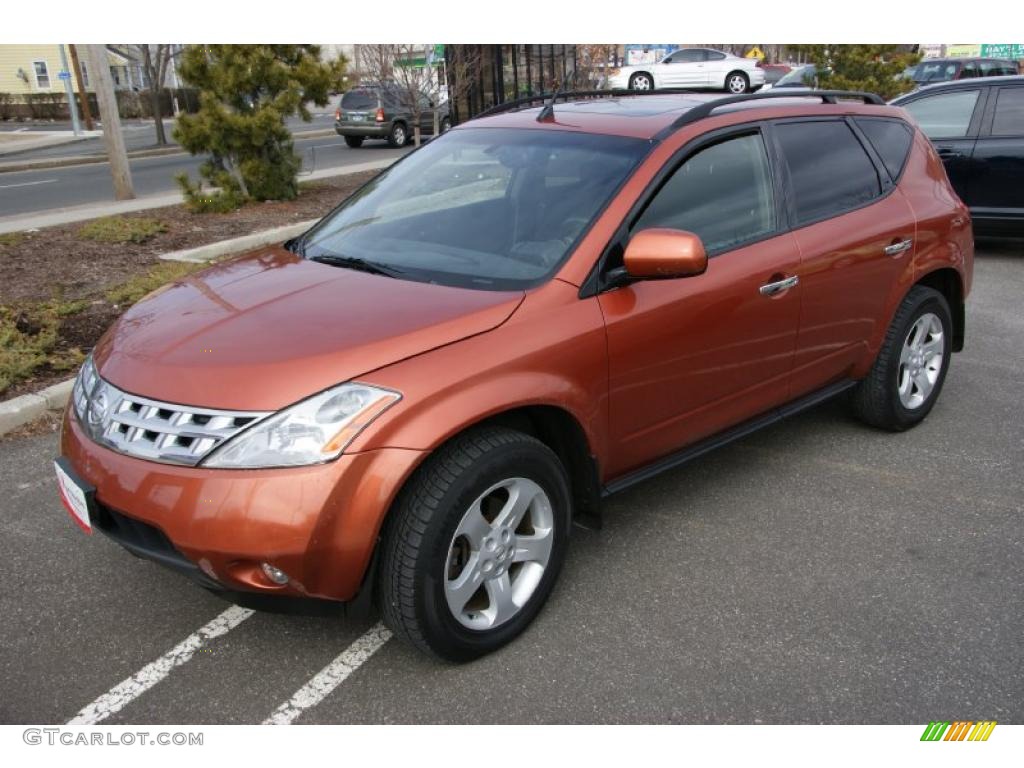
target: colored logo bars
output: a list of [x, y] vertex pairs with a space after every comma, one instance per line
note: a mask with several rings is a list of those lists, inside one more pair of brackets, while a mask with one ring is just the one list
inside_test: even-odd
[[970, 721], [933, 721], [928, 724], [921, 737], [920, 741], [987, 741], [997, 723], [996, 721], [980, 721], [976, 722]]

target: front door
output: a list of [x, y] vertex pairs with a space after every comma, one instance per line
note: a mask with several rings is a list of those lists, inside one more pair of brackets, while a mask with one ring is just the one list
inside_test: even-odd
[[799, 314], [801, 287], [796, 282], [799, 257], [791, 235], [780, 233], [771, 171], [762, 134], [747, 130], [696, 150], [677, 168], [630, 227], [630, 233], [659, 226], [690, 231], [701, 236], [710, 259], [705, 274], [688, 278], [637, 282], [600, 294], [599, 301], [605, 318], [609, 351], [611, 447], [607, 478], [618, 476], [778, 405], [786, 399]]
[[707, 84], [707, 76], [705, 58], [705, 52], [701, 49], [682, 49], [675, 52], [665, 59], [659, 69], [659, 87], [698, 87]]

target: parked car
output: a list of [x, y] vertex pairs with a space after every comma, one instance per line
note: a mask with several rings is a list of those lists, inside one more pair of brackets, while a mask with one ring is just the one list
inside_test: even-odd
[[672, 52], [658, 63], [624, 67], [613, 73], [609, 80], [610, 88], [617, 89], [648, 90], [663, 88], [721, 89], [733, 93], [743, 93], [759, 89], [765, 82], [765, 71], [758, 67], [758, 61], [707, 48], [684, 48]]
[[128, 310], [103, 337], [78, 374], [63, 424], [57, 467], [61, 496], [76, 522], [248, 606], [304, 602], [359, 611], [375, 600], [395, 635], [445, 659], [465, 661], [501, 647], [527, 628], [550, 594], [566, 555], [573, 521], [596, 520], [601, 499], [843, 392], [866, 423], [896, 432], [916, 426], [930, 413], [965, 331], [964, 302], [972, 284], [973, 242], [969, 213], [951, 187], [934, 148], [901, 110], [868, 96], [862, 105], [822, 91], [811, 98], [658, 94], [623, 96], [610, 92], [600, 102], [582, 96], [537, 108], [521, 103], [457, 127], [392, 165], [296, 240], [213, 266], [146, 298]]
[[765, 74], [765, 87], [773, 85], [792, 70], [791, 66], [784, 64], [762, 64], [759, 65]]
[[[416, 122], [416, 111], [411, 104], [409, 93], [398, 86], [363, 85], [344, 93], [335, 114], [335, 131], [342, 136], [349, 147], [359, 148], [367, 138], [386, 139], [392, 147], [401, 147], [413, 139]], [[417, 95], [421, 135], [432, 135], [434, 131], [434, 119], [435, 105], [430, 96], [421, 93]], [[437, 105], [439, 128], [442, 134], [452, 126], [447, 102]]]
[[976, 234], [992, 236], [1024, 236], [1024, 76], [1019, 76], [963, 80], [924, 87], [891, 102], [902, 107], [914, 118], [935, 146], [956, 192], [970, 209]]
[[910, 78], [919, 85], [981, 77], [1017, 75], [1019, 71], [1017, 64], [1010, 60], [986, 58], [949, 58], [947, 59], [927, 59], [919, 62]]

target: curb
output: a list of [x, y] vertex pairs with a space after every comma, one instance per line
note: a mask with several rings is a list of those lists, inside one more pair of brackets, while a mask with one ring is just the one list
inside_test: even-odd
[[[108, 159], [104, 154], [92, 155], [66, 156], [39, 160], [16, 161], [5, 163], [0, 163], [0, 173], [8, 173], [106, 163]], [[180, 146], [176, 146], [131, 151], [127, 153], [129, 160], [152, 157], [172, 155], [189, 155]], [[318, 129], [291, 134], [293, 139], [301, 139], [324, 138], [337, 135], [332, 127], [331, 129]], [[11, 153], [32, 151], [30, 148]]]
[[37, 393], [23, 395], [0, 403], [0, 435], [3, 435], [38, 418], [48, 411], [59, 411], [66, 405], [74, 384], [74, 377], [48, 387]]
[[189, 249], [162, 254], [158, 257], [163, 260], [196, 263], [203, 263], [221, 256], [242, 252], [270, 244], [284, 241], [303, 233], [320, 219], [312, 219], [226, 240], [221, 241]]

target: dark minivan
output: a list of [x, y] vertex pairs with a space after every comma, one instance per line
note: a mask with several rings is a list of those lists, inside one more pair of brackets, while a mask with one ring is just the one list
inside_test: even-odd
[[[392, 147], [402, 147], [413, 138], [418, 113], [421, 135], [433, 135], [435, 104], [429, 95], [421, 93], [417, 94], [418, 109], [411, 104], [409, 94], [397, 86], [363, 85], [345, 93], [335, 114], [335, 131], [342, 136], [349, 147], [359, 148], [367, 138], [386, 139]], [[452, 126], [447, 103], [437, 105], [439, 130], [442, 134]]]
[[1024, 237], [1024, 89], [1024, 75], [955, 81], [925, 87], [891, 102], [907, 110], [936, 147], [956, 192], [970, 209], [976, 235]]

